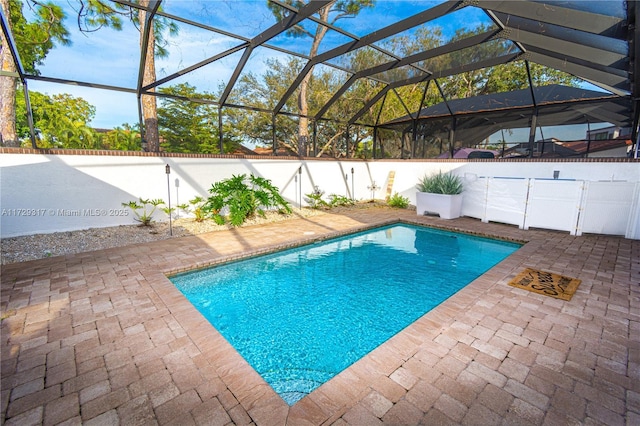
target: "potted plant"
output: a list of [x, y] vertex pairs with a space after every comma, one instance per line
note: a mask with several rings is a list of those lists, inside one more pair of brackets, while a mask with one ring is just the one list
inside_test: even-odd
[[461, 177], [450, 173], [442, 173], [441, 171], [436, 174], [424, 175], [418, 182], [415, 188], [419, 191], [416, 195], [416, 206], [418, 215], [437, 214], [444, 219], [452, 219], [460, 217], [461, 213], [463, 184]]

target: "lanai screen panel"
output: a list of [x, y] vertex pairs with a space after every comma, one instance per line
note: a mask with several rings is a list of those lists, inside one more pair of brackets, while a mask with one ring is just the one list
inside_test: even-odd
[[[181, 83], [194, 86], [197, 93], [215, 94], [219, 108], [264, 109], [266, 114], [298, 115], [295, 101], [304, 72], [294, 66], [286, 89], [275, 90], [275, 98], [259, 103], [253, 96], [239, 96], [238, 83], [253, 73], [261, 76], [270, 69], [266, 62], [294, 58], [303, 70], [312, 64], [342, 74], [320, 102], [316, 98], [309, 114], [310, 122], [332, 119], [342, 127], [359, 124], [397, 128], [403, 136], [419, 134], [397, 120], [405, 116], [414, 117], [419, 110], [443, 101], [447, 103], [500, 90], [463, 92], [455, 84], [472, 74], [482, 83], [484, 70], [512, 61], [542, 65], [576, 77], [607, 94], [619, 98], [602, 100], [600, 119], [598, 108], [593, 108], [586, 114], [590, 119], [628, 124], [635, 129], [638, 119], [638, 55], [637, 3], [620, 1], [595, 2], [587, 1], [380, 1], [351, 18], [335, 20], [336, 14], [325, 19], [316, 12], [325, 4], [321, 1], [295, 4], [279, 0], [250, 2], [238, 1], [163, 0], [151, 3], [147, 12], [154, 14], [154, 25], [168, 57], [156, 56], [157, 75], [155, 84], [141, 85], [139, 72], [146, 66], [140, 57], [140, 30], [131, 20], [124, 19], [121, 32], [108, 28], [83, 33], [73, 25], [69, 25], [74, 44], [51, 50], [37, 76], [18, 67], [19, 78], [30, 83], [30, 89], [46, 91], [44, 84], [68, 85], [70, 93], [76, 86], [127, 93], [119, 99], [131, 99], [132, 106], [119, 105], [119, 109], [135, 111], [138, 96], [152, 90], [163, 96], [162, 90]], [[457, 114], [450, 105], [440, 120], [451, 122], [452, 130], [460, 135], [474, 126], [489, 131], [492, 125], [481, 123], [488, 120], [499, 124], [500, 117], [459, 117], [451, 121]], [[327, 31], [318, 48], [316, 58], [312, 58], [312, 38], [302, 34], [313, 34], [319, 27]], [[106, 1], [114, 10], [136, 12], [139, 5], [125, 1]], [[421, 90], [427, 82], [431, 82], [423, 103], [409, 94]], [[77, 13], [71, 0], [63, 5], [69, 17]], [[575, 121], [561, 108], [553, 112], [558, 116], [566, 116], [569, 124]], [[3, 38], [10, 39], [8, 30], [3, 23]], [[542, 114], [537, 118], [546, 123], [549, 118]], [[103, 95], [90, 95], [86, 92], [85, 96], [95, 99]], [[169, 34], [172, 28], [178, 29], [178, 35]], [[306, 69], [316, 77], [317, 70]], [[534, 104], [540, 114], [544, 108]], [[292, 33], [297, 27], [299, 38]]]

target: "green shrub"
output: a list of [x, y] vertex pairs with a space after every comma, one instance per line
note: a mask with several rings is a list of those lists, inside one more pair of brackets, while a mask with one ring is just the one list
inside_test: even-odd
[[314, 187], [314, 192], [309, 194], [305, 194], [305, 200], [309, 205], [310, 208], [314, 209], [318, 209], [322, 207], [329, 207], [329, 204], [324, 200], [322, 198], [324, 191], [317, 186]]
[[396, 192], [388, 199], [387, 204], [391, 207], [405, 209], [409, 206], [410, 201], [408, 197], [405, 197], [401, 195]]
[[203, 197], [199, 196], [195, 196], [192, 200], [189, 200], [189, 204], [181, 204], [176, 207], [188, 214], [193, 213], [195, 222], [202, 222], [207, 218], [207, 213], [204, 209], [204, 205], [206, 201]]
[[350, 206], [355, 204], [355, 201], [345, 196], [338, 195], [334, 194], [330, 194], [332, 195], [329, 195], [329, 204], [331, 207], [344, 206]]
[[161, 210], [162, 211], [166, 214], [168, 215], [166, 216], [171, 216], [176, 210], [176, 208], [172, 207], [164, 206], [166, 207], [162, 207]]
[[453, 195], [462, 193], [463, 189], [463, 185], [462, 178], [456, 175], [449, 173], [442, 173], [441, 171], [436, 174], [425, 175], [419, 180], [416, 186], [418, 191], [439, 194], [444, 194]]
[[206, 217], [206, 213], [204, 209], [204, 206], [206, 202], [204, 198], [200, 196], [196, 196], [193, 200], [189, 200], [189, 204], [193, 207], [194, 218], [196, 222], [200, 222], [204, 221]]
[[188, 214], [190, 211], [189, 204], [183, 203], [178, 205], [177, 204], [176, 208], [179, 212], [180, 210]]
[[323, 200], [322, 197], [325, 193], [317, 186], [314, 187], [314, 192], [310, 194], [305, 194], [306, 197], [305, 200], [311, 208], [317, 209], [322, 208], [330, 208], [342, 206], [350, 206], [355, 204], [355, 201], [345, 196], [334, 194], [330, 194], [328, 197], [328, 201]]
[[280, 213], [291, 213], [291, 208], [289, 204], [279, 193], [278, 188], [272, 185], [270, 180], [252, 175], [248, 176], [242, 174], [214, 183], [209, 190], [210, 195], [202, 207], [203, 211], [212, 217], [216, 223], [221, 224], [227, 222], [220, 213], [227, 206], [229, 215], [228, 220], [232, 226], [241, 226], [245, 220], [258, 214], [264, 217], [265, 213], [264, 209], [276, 208]]
[[160, 199], [156, 199], [155, 200], [138, 198], [140, 199], [137, 201], [130, 201], [126, 203], [120, 203], [125, 207], [129, 207], [133, 211], [134, 215], [134, 220], [138, 221], [144, 226], [150, 226], [153, 221], [153, 215], [158, 206], [163, 205], [164, 201]]

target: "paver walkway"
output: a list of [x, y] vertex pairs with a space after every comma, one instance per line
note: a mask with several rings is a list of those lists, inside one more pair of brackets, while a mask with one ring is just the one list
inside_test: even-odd
[[[571, 236], [562, 232], [527, 230], [465, 218], [447, 221], [389, 209], [368, 209], [238, 229], [151, 243], [2, 266], [2, 353], [1, 376], [2, 421], [7, 425], [55, 424], [117, 425], [153, 424], [362, 425], [389, 424], [548, 425], [579, 424], [640, 425], [640, 242], [613, 236]], [[166, 278], [166, 274], [270, 249], [399, 219], [528, 241], [521, 249], [371, 353], [291, 407], [287, 406]], [[506, 283], [526, 266], [582, 279], [581, 285], [569, 303], [510, 287]]]

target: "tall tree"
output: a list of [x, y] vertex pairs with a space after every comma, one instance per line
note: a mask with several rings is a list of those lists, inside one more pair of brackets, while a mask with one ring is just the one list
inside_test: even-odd
[[99, 135], [100, 139], [100, 145], [102, 149], [113, 150], [121, 150], [132, 151], [139, 150], [140, 146], [140, 133], [137, 125], [133, 126], [126, 123], [121, 126], [116, 127], [112, 130], [102, 135]]
[[[62, 22], [65, 16], [61, 7], [51, 2], [32, 2], [28, 3], [32, 9], [34, 17], [33, 21], [27, 21], [23, 13], [23, 4], [21, 0], [0, 0], [2, 12], [10, 29], [22, 62], [22, 66], [27, 73], [40, 74], [36, 66], [41, 65], [48, 52], [54, 47], [55, 43], [69, 44], [68, 32]], [[0, 142], [5, 146], [20, 146], [16, 131], [16, 92], [18, 88], [19, 78], [10, 76], [0, 76]], [[8, 73], [17, 73], [17, 68], [9, 48], [8, 40], [0, 33], [2, 44], [0, 52], [0, 60], [1, 70]]]
[[[169, 152], [200, 153], [219, 153], [218, 134], [218, 114], [217, 107], [214, 102], [216, 97], [209, 93], [197, 93], [196, 88], [186, 83], [159, 90], [164, 93], [175, 97], [160, 97], [158, 112], [158, 121], [163, 149]], [[226, 127], [223, 131], [225, 152], [231, 152], [240, 145], [233, 129]], [[210, 100], [212, 103], [194, 102], [186, 99], [195, 99]]]
[[[84, 31], [94, 31], [104, 26], [113, 26], [113, 22], [105, 21], [104, 17], [115, 19], [125, 15], [140, 30], [140, 48], [143, 49], [145, 23], [150, 3], [150, 0], [134, 0], [133, 3], [139, 4], [141, 8], [132, 7], [115, 3], [114, 7], [105, 0], [78, 0], [82, 3], [88, 1], [89, 7], [80, 9], [79, 24]], [[145, 63], [143, 74], [142, 85], [146, 86], [156, 81], [155, 58], [168, 56], [166, 35], [175, 36], [178, 32], [178, 26], [167, 19], [154, 16], [150, 23], [149, 36], [147, 42]], [[143, 149], [154, 152], [160, 151], [160, 144], [158, 127], [157, 104], [156, 97], [152, 95], [142, 95], [141, 99], [144, 131]]]
[[[42, 148], [62, 148], [95, 149], [101, 148], [98, 133], [87, 125], [95, 115], [95, 108], [84, 99], [74, 97], [68, 94], [58, 94], [51, 96], [37, 92], [30, 92], [30, 97], [34, 123], [39, 141], [38, 145]], [[16, 98], [16, 123], [18, 137], [27, 138], [30, 132], [26, 117], [26, 107], [23, 93], [19, 92]]]
[[[152, 152], [158, 152], [160, 148], [156, 97], [151, 95], [142, 95], [141, 98], [144, 127], [144, 134], [143, 149], [146, 142], [146, 150]], [[155, 56], [155, 41], [154, 20], [150, 20], [150, 29], [147, 42], [147, 46], [143, 46], [144, 40], [143, 34], [147, 15], [147, 11], [141, 8], [138, 13], [138, 20], [140, 31], [140, 44], [141, 50], [146, 50], [146, 56], [144, 66], [142, 83], [143, 87], [156, 81]], [[150, 2], [149, 0], [140, 0], [140, 6], [148, 7]]]
[[[334, 24], [338, 20], [355, 16], [365, 8], [373, 6], [375, 0], [335, 0], [319, 10], [318, 14], [320, 19], [330, 24]], [[299, 155], [308, 155], [309, 149], [308, 90], [313, 71], [313, 68], [301, 82], [298, 92], [298, 111], [299, 115], [298, 130], [298, 151]], [[319, 47], [329, 28], [319, 24], [313, 29], [308, 29], [300, 23], [287, 31], [287, 35], [294, 37], [312, 37], [312, 42], [309, 54], [309, 58], [313, 58], [317, 55]], [[280, 20], [284, 19], [286, 11], [281, 7], [269, 1], [268, 5], [274, 15]], [[286, 3], [299, 8], [305, 3], [299, 0], [285, 0]]]
[[[237, 85], [236, 103], [266, 110], [271, 109], [276, 103], [302, 68], [303, 64], [299, 58], [289, 57], [286, 63], [276, 59], [266, 60], [267, 70], [259, 79], [253, 73], [249, 73], [241, 77]], [[259, 145], [270, 145], [273, 139], [271, 115], [265, 113], [241, 110], [231, 110], [226, 117], [238, 128], [243, 129], [246, 138]], [[339, 86], [334, 75], [329, 72], [322, 72], [309, 81], [308, 105], [313, 109], [319, 108]], [[278, 146], [283, 147], [289, 152], [294, 153], [298, 152], [298, 133], [299, 125], [289, 117], [279, 115], [276, 119], [275, 136]], [[324, 137], [335, 139], [337, 133], [343, 132], [336, 123], [327, 122], [319, 127], [321, 141]], [[296, 106], [296, 99], [289, 99], [287, 107], [294, 110]], [[325, 145], [321, 142], [325, 150], [329, 150], [333, 145]]]

